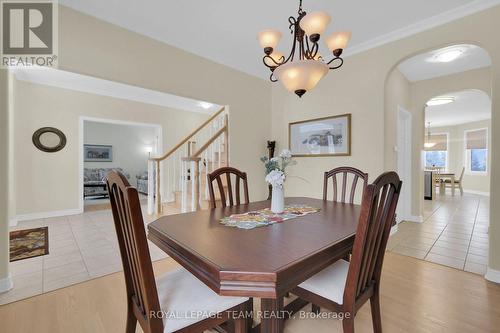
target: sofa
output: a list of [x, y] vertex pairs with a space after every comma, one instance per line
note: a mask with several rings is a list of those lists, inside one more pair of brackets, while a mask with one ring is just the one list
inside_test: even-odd
[[115, 170], [121, 173], [128, 179], [130, 178], [130, 175], [121, 168], [84, 168], [84, 198], [92, 196], [107, 197], [108, 195], [107, 191], [105, 178], [110, 171]]
[[[137, 175], [136, 174], [137, 184], [137, 188], [138, 192], [147, 195], [148, 193], [148, 173], [149, 172], [145, 171], [141, 173]], [[155, 189], [154, 184], [153, 183], [153, 193]]]

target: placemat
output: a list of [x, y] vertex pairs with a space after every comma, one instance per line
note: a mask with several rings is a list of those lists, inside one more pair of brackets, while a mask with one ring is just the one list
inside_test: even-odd
[[279, 214], [275, 214], [268, 208], [256, 211], [252, 211], [242, 214], [234, 214], [228, 217], [221, 219], [220, 223], [226, 226], [239, 228], [242, 229], [251, 229], [259, 227], [271, 225], [275, 223], [281, 223], [287, 220], [313, 213], [320, 212], [319, 208], [312, 207], [305, 205], [296, 204], [294, 205], [289, 205], [285, 206], [284, 212]]

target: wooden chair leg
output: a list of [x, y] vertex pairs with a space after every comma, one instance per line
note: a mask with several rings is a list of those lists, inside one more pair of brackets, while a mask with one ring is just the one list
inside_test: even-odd
[[380, 304], [380, 300], [378, 291], [375, 291], [374, 295], [370, 298], [371, 311], [372, 315], [372, 321], [373, 325], [374, 333], [381, 333], [382, 331], [381, 314]]
[[346, 333], [354, 333], [354, 318], [344, 318], [342, 321], [343, 328], [343, 332]]
[[129, 306], [127, 313], [127, 317], [126, 328], [125, 332], [128, 333], [135, 333], [136, 331], [137, 320], [134, 314], [131, 306]]
[[316, 314], [319, 314], [321, 310], [320, 311], [320, 307], [314, 304], [312, 304], [312, 312]]

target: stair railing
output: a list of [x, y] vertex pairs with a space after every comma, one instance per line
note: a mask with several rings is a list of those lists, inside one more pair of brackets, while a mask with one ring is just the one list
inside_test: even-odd
[[[183, 158], [184, 165], [183, 169], [185, 170], [189, 167], [191, 178], [191, 211], [198, 211], [201, 207], [201, 199], [200, 168], [205, 172], [205, 180], [209, 170], [209, 162], [201, 158], [210, 148], [216, 145], [217, 152], [219, 157], [217, 163], [220, 168], [222, 165], [222, 153], [224, 153], [225, 163], [229, 166], [229, 152], [228, 137], [229, 133], [228, 122], [228, 116], [226, 113], [223, 118], [223, 123], [221, 128], [216, 131], [206, 143], [188, 157]], [[183, 198], [181, 208], [183, 212], [187, 211], [187, 191], [183, 193]]]
[[[215, 149], [211, 146], [214, 142], [212, 132], [216, 131], [216, 139], [224, 133], [225, 142], [227, 147], [228, 138], [227, 134], [228, 128], [228, 118], [224, 106], [220, 110], [215, 113], [177, 144], [163, 155], [150, 157], [148, 161], [148, 214], [154, 214], [158, 215], [162, 213], [162, 193], [168, 195], [174, 195], [175, 200], [175, 192], [181, 192], [182, 199], [181, 202], [182, 210], [186, 212], [187, 201], [188, 183], [190, 180], [192, 184], [191, 191], [193, 197], [191, 201], [193, 210], [193, 205], [197, 208], [193, 199], [195, 194], [198, 202], [200, 190], [199, 183], [199, 178], [201, 154], [207, 151], [206, 156], [208, 156], [207, 146], [211, 148], [211, 152], [217, 151], [220, 156], [221, 149]], [[200, 158], [197, 163], [190, 163], [190, 168], [187, 167], [186, 158], [196, 157]], [[198, 142], [207, 142], [197, 150]], [[203, 169], [204, 173], [208, 173], [208, 169]], [[208, 168], [208, 159], [205, 162]], [[195, 179], [197, 179], [197, 184], [195, 187]]]

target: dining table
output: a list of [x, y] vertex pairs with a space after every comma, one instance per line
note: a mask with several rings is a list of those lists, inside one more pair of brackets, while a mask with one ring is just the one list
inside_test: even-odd
[[301, 283], [338, 260], [349, 254], [352, 249], [361, 207], [355, 204], [343, 203], [303, 197], [285, 198], [285, 205], [305, 205], [320, 209], [314, 213], [252, 229], [246, 229], [224, 225], [220, 220], [233, 214], [240, 214], [269, 208], [272, 202], [268, 200], [160, 217], [148, 225], [148, 238], [167, 254], [220, 296], [241, 296], [261, 299], [261, 307], [259, 313], [260, 325], [253, 330], [265, 333], [283, 332], [286, 313], [283, 301], [285, 295]]

